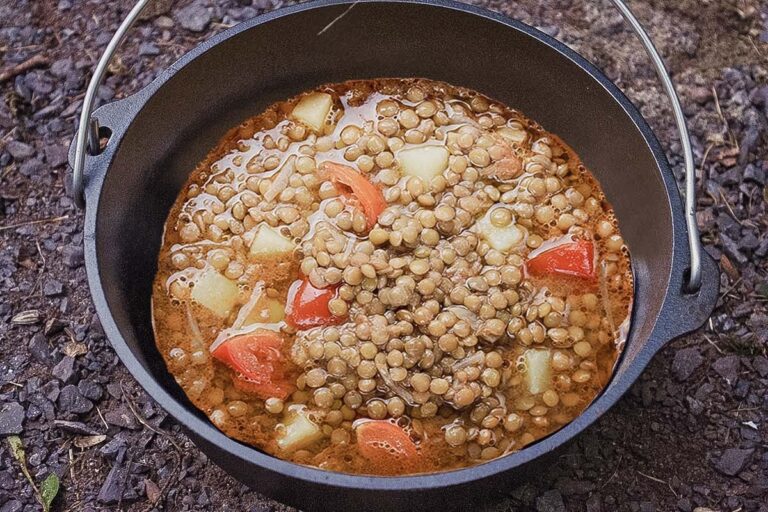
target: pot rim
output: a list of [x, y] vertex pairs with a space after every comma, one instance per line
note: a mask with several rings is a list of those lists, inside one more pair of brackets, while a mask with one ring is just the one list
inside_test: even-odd
[[[180, 423], [233, 458], [291, 478], [342, 488], [376, 491], [411, 491], [446, 488], [485, 479], [525, 464], [566, 443], [592, 424], [614, 405], [635, 381], [658, 349], [678, 333], [675, 329], [659, 327], [669, 315], [670, 284], [675, 274], [683, 275], [676, 262], [687, 253], [684, 235], [686, 231], [679, 192], [663, 151], [653, 132], [638, 110], [615, 84], [596, 67], [579, 54], [554, 38], [522, 22], [480, 7], [449, 0], [318, 0], [279, 9], [243, 22], [205, 41], [185, 54], [142, 90], [123, 100], [129, 107], [123, 129], [115, 131], [109, 148], [97, 158], [106, 170], [87, 179], [86, 195], [90, 207], [86, 208], [84, 241], [89, 285], [96, 309], [110, 343], [127, 369], [148, 394]], [[650, 149], [668, 197], [672, 228], [673, 259], [666, 284], [665, 297], [651, 334], [633, 362], [620, 377], [614, 376], [604, 390], [579, 416], [559, 430], [520, 451], [474, 466], [432, 473], [398, 476], [371, 476], [328, 471], [283, 460], [228, 437], [197, 411], [183, 404], [161, 385], [134, 355], [126, 343], [113, 317], [101, 283], [96, 245], [96, 221], [101, 193], [106, 173], [120, 145], [120, 140], [148, 100], [182, 68], [215, 46], [243, 32], [278, 19], [307, 11], [356, 3], [395, 3], [425, 5], [475, 15], [522, 33], [540, 42], [578, 66], [611, 95], [629, 117]]]

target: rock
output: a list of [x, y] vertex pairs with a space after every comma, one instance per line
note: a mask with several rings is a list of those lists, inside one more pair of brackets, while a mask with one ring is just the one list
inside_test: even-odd
[[720, 239], [724, 251], [732, 261], [736, 261], [740, 265], [745, 265], [749, 260], [741, 251], [738, 243], [724, 233], [719, 233]]
[[161, 54], [159, 49], [155, 44], [145, 42], [140, 44], [139, 49], [139, 55], [144, 56], [155, 56]]
[[16, 402], [12, 402], [3, 406], [0, 410], [0, 435], [20, 434], [23, 429], [23, 422], [25, 415], [25, 410], [23, 406]]
[[64, 383], [66, 383], [70, 381], [74, 375], [74, 365], [75, 361], [73, 357], [66, 356], [61, 359], [61, 361], [55, 365], [51, 372], [53, 376], [57, 378]]
[[28, 347], [28, 349], [33, 358], [38, 362], [46, 365], [51, 363], [53, 359], [51, 353], [51, 348], [43, 332], [39, 332], [31, 337]]
[[724, 378], [729, 385], [734, 385], [738, 377], [738, 371], [740, 363], [739, 356], [733, 355], [721, 357], [712, 364], [712, 369], [723, 378]]
[[167, 16], [159, 16], [154, 20], [154, 24], [158, 27], [162, 29], [171, 29], [174, 25], [173, 19]]
[[71, 58], [66, 58], [55, 61], [51, 66], [50, 69], [51, 74], [59, 78], [65, 78], [69, 72], [73, 69], [73, 62]]
[[725, 450], [718, 460], [714, 464], [715, 469], [721, 473], [730, 476], [734, 476], [740, 473], [747, 465], [755, 450], [753, 449], [744, 449], [730, 448]]
[[551, 490], [546, 492], [536, 499], [536, 512], [566, 512], [565, 504], [559, 491], [555, 490]]
[[7, 143], [5, 149], [12, 157], [18, 161], [25, 160], [30, 157], [35, 153], [34, 147], [28, 144], [18, 141], [12, 140]]
[[106, 478], [97, 496], [98, 501], [105, 504], [113, 504], [121, 501], [128, 476], [129, 468], [124, 465], [123, 461], [125, 454], [125, 447], [119, 453], [116, 461]]
[[126, 406], [121, 405], [115, 409], [108, 411], [103, 415], [107, 423], [117, 426], [121, 428], [135, 429], [139, 428], [139, 424], [135, 417]]
[[11, 499], [5, 503], [0, 508], [0, 512], [21, 512], [23, 508], [22, 503], [15, 499]]
[[63, 388], [58, 398], [59, 407], [64, 411], [77, 414], [81, 414], [89, 412], [93, 407], [93, 403], [82, 395], [76, 386], [70, 384]]
[[764, 378], [768, 376], [768, 358], [761, 356], [756, 356], [753, 361], [753, 366], [760, 376]]
[[688, 348], [680, 349], [675, 355], [672, 364], [672, 372], [676, 379], [680, 381], [686, 381], [695, 372], [702, 363], [704, 359], [697, 347], [690, 347]]
[[53, 168], [57, 168], [68, 162], [68, 150], [66, 147], [54, 144], [45, 145], [44, 152], [46, 161], [49, 167]]
[[47, 279], [43, 285], [43, 292], [45, 296], [52, 297], [59, 296], [63, 294], [63, 285], [60, 281], [53, 279]]
[[95, 401], [100, 400], [103, 394], [103, 389], [101, 385], [94, 381], [90, 379], [83, 379], [78, 384], [78, 389], [82, 395], [91, 400]]
[[212, 17], [209, 11], [204, 5], [198, 3], [194, 3], [184, 8], [177, 12], [175, 17], [182, 27], [193, 32], [202, 32], [207, 28], [211, 21]]

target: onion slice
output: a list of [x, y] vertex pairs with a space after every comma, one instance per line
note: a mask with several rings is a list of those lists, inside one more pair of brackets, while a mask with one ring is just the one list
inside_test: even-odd
[[291, 155], [277, 174], [275, 180], [264, 194], [264, 198], [268, 201], [273, 201], [288, 186], [290, 178], [295, 171], [295, 165], [296, 157], [295, 155]]

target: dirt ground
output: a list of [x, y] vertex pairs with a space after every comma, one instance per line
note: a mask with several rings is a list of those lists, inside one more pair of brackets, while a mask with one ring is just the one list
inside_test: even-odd
[[[65, 158], [91, 69], [132, 2], [98, 2], [91, 0], [0, 0], [0, 361], [0, 512], [41, 510], [33, 490], [11, 453], [8, 436], [20, 435], [30, 476], [38, 485], [53, 472], [62, 483], [52, 509], [57, 511], [152, 510], [289, 511], [242, 485], [208, 461], [180, 431], [178, 425], [149, 399], [118, 361], [102, 331], [89, 298], [82, 252], [82, 215], [68, 195], [71, 179]], [[531, 483], [510, 487], [503, 502], [487, 504], [487, 511], [599, 511], [768, 512], [768, 227], [766, 177], [768, 166], [768, 4], [755, 0], [634, 0], [630, 3], [666, 56], [686, 110], [697, 161], [700, 194], [698, 218], [706, 248], [721, 264], [721, 301], [705, 328], [675, 341], [657, 355], [631, 391], [558, 460], [549, 473]], [[476, 2], [532, 24], [570, 44], [605, 70], [642, 110], [666, 148], [677, 173], [681, 160], [669, 109], [646, 58], [608, 1], [544, 0], [485, 0]], [[215, 32], [285, 4], [280, 0], [180, 0], [157, 10], [132, 31], [99, 94], [101, 104], [137, 92], [176, 58]]]

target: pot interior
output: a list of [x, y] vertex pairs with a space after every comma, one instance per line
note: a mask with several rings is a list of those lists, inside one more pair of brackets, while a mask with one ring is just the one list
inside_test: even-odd
[[[155, 347], [150, 319], [151, 287], [164, 223], [170, 207], [188, 174], [229, 128], [257, 113], [271, 103], [324, 83], [376, 77], [425, 77], [473, 88], [525, 113], [571, 145], [598, 178], [615, 210], [631, 252], [636, 281], [634, 323], [624, 354], [616, 370], [618, 376], [632, 364], [649, 337], [664, 300], [670, 274], [673, 249], [672, 217], [667, 191], [656, 160], [645, 137], [618, 101], [590, 74], [559, 51], [522, 31], [475, 14], [427, 4], [359, 3], [323, 33], [323, 28], [348, 7], [344, 5], [322, 6], [280, 17], [244, 30], [212, 46], [200, 50], [157, 89], [135, 115], [114, 154], [100, 192], [96, 220], [86, 238], [94, 237], [100, 284], [113, 319], [128, 348], [153, 377], [185, 407], [204, 418], [188, 401], [167, 371]], [[91, 180], [89, 209], [98, 192], [98, 180]], [[135, 107], [130, 104], [120, 115], [130, 116]]]

